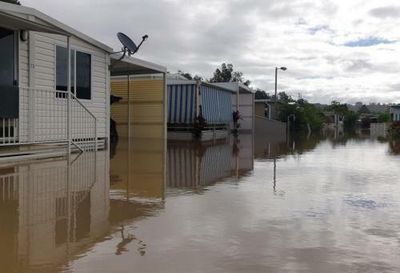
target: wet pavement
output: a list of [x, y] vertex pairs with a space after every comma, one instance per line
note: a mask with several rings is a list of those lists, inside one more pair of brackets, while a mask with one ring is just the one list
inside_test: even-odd
[[400, 157], [399, 143], [387, 141], [384, 137], [361, 133], [354, 135], [301, 136], [291, 140], [270, 140], [243, 134], [240, 138], [208, 143], [184, 142], [169, 142], [167, 148], [162, 140], [121, 140], [110, 152], [86, 153], [77, 158], [40, 161], [0, 167], [0, 272], [234, 272], [400, 272], [400, 175], [399, 171]]

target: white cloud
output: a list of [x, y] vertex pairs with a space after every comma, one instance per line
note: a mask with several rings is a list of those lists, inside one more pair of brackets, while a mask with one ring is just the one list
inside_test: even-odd
[[[400, 52], [399, 48], [400, 32], [398, 28], [400, 19], [397, 15], [400, 9], [396, 0], [313, 1], [309, 0], [207, 0], [203, 1], [187, 0], [145, 0], [116, 0], [88, 1], [72, 0], [63, 2], [47, 0], [22, 0], [22, 4], [34, 7], [112, 46], [117, 50], [120, 46], [115, 36], [118, 31], [123, 31], [138, 41], [146, 32], [150, 37], [137, 56], [164, 65], [171, 71], [181, 70], [210, 77], [218, 64], [225, 62], [233, 63], [235, 68], [243, 72], [253, 82], [253, 86], [269, 91], [273, 89], [273, 75], [275, 66], [288, 66], [288, 71], [279, 74], [279, 86], [294, 95], [301, 92], [305, 98], [317, 102], [328, 102], [333, 99], [345, 101], [376, 101], [389, 102], [400, 101], [400, 80], [398, 80]], [[368, 39], [375, 41], [392, 41], [393, 43], [378, 43], [372, 46], [364, 47], [344, 46]]]

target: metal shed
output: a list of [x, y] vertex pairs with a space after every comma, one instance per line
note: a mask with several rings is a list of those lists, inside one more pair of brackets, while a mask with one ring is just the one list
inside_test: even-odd
[[197, 116], [201, 113], [205, 119], [207, 124], [213, 126], [221, 125], [226, 126], [232, 121], [232, 95], [233, 91], [227, 88], [217, 86], [213, 84], [198, 81], [182, 80], [168, 80], [167, 83], [168, 109], [168, 124], [169, 128], [174, 127], [191, 127], [194, 123]]
[[239, 130], [243, 132], [248, 132], [252, 133], [254, 130], [254, 124], [255, 110], [254, 103], [255, 95], [253, 90], [247, 86], [241, 83], [237, 82], [224, 82], [222, 83], [214, 83], [215, 85], [226, 88], [230, 90], [234, 93], [232, 96], [232, 111], [239, 111], [241, 119], [239, 120], [240, 126]]

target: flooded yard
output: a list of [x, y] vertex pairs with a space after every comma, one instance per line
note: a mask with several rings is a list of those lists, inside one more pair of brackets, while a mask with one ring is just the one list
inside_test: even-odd
[[370, 135], [318, 137], [304, 137], [288, 141], [274, 141], [243, 134], [239, 139], [208, 143], [169, 142], [166, 149], [163, 141], [143, 140], [121, 141], [110, 152], [86, 153], [69, 163], [64, 159], [0, 167], [0, 272], [236, 272], [400, 272], [400, 202], [399, 145]]

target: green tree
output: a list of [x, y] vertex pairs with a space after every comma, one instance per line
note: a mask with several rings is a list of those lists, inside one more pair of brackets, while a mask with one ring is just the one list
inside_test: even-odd
[[369, 114], [370, 112], [370, 111], [366, 105], [362, 105], [360, 109], [359, 108], [358, 113], [363, 114]]
[[381, 123], [385, 123], [390, 122], [390, 114], [388, 113], [380, 113], [378, 116], [378, 122]]
[[203, 78], [202, 77], [198, 75], [192, 76], [190, 73], [181, 71], [180, 69], [178, 72], [178, 74], [179, 74], [189, 80], [203, 80]]
[[222, 63], [220, 68], [217, 68], [214, 73], [212, 78], [209, 81], [213, 83], [220, 82], [240, 82], [246, 85], [247, 86], [249, 86], [251, 82], [249, 80], [245, 80], [242, 72], [236, 71], [233, 70], [233, 65], [231, 64]]
[[318, 131], [322, 128], [323, 122], [323, 116], [319, 109], [312, 104], [303, 99], [295, 101], [292, 97], [283, 92], [279, 93], [279, 119], [283, 122], [290, 121], [291, 127], [292, 130], [301, 131]]
[[356, 113], [348, 109], [348, 106], [337, 101], [332, 101], [331, 105], [327, 107], [326, 108], [325, 110], [329, 111], [333, 111], [335, 114], [342, 115], [344, 119], [343, 124], [344, 122], [344, 127], [347, 129], [352, 129], [354, 128], [359, 117], [360, 116]]
[[257, 87], [255, 94], [255, 99], [269, 99], [271, 98], [269, 94], [265, 91], [261, 89], [258, 89]]

